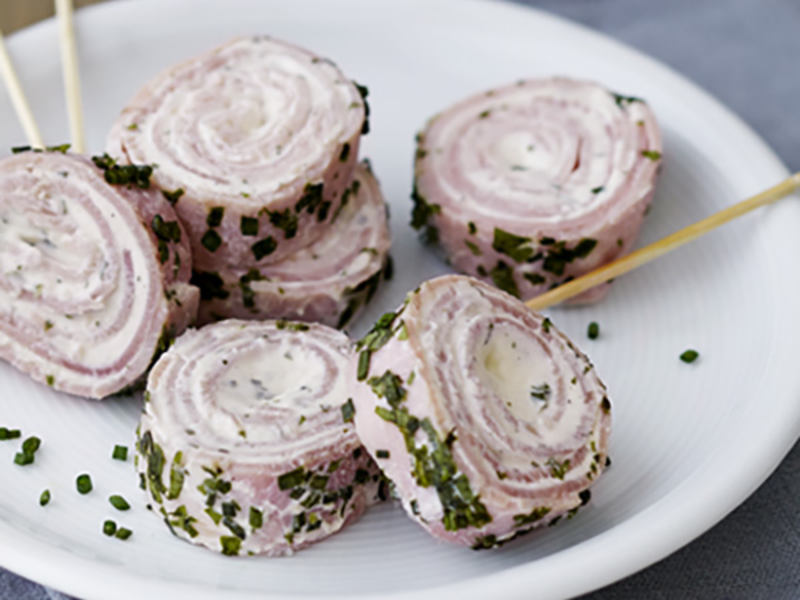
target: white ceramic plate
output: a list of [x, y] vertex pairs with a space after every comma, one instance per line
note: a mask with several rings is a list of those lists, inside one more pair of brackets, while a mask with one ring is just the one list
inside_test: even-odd
[[[139, 399], [114, 399], [101, 403], [60, 396], [0, 364], [0, 425], [14, 426], [44, 439], [35, 465], [24, 469], [11, 464], [17, 442], [0, 442], [0, 564], [24, 576], [84, 598], [264, 598], [325, 596], [410, 597], [435, 590], [437, 598], [564, 597], [600, 587], [653, 563], [704, 532], [745, 499], [765, 479], [797, 439], [800, 414], [796, 351], [800, 314], [797, 310], [800, 204], [785, 202], [748, 217], [619, 281], [606, 301], [595, 307], [551, 310], [551, 317], [591, 355], [614, 400], [613, 466], [594, 489], [593, 502], [573, 520], [522, 539], [496, 551], [480, 553], [439, 545], [391, 505], [377, 507], [351, 529], [289, 559], [226, 558], [178, 541], [146, 509], [131, 466], [109, 458], [114, 444], [132, 445]], [[381, 1], [363, 0], [249, 0], [121, 2], [79, 12], [77, 22], [90, 150], [101, 152], [107, 128], [134, 91], [160, 69], [238, 35], [261, 32], [295, 42], [335, 59], [349, 75], [370, 86], [373, 130], [364, 143], [392, 205], [397, 274], [355, 329], [359, 334], [375, 316], [399, 303], [405, 291], [446, 268], [422, 249], [407, 224], [414, 134], [427, 117], [469, 93], [524, 77], [562, 74], [595, 79], [618, 91], [647, 98], [664, 125], [666, 170], [641, 240], [645, 244], [784, 178], [788, 172], [771, 151], [738, 119], [696, 87], [659, 64], [600, 35], [540, 13], [500, 3], [460, 0]], [[49, 143], [67, 140], [55, 24], [50, 21], [13, 37], [9, 44]], [[25, 143], [6, 97], [0, 95], [0, 145]], [[100, 525], [110, 517], [136, 532], [127, 543], [104, 537]], [[75, 493], [75, 475], [90, 472], [96, 488], [88, 497]], [[119, 492], [135, 504], [127, 514], [114, 512], [105, 498]], [[691, 346], [702, 354], [694, 365], [680, 363], [678, 355]], [[586, 325], [594, 319], [602, 325], [600, 340], [586, 340]], [[37, 499], [43, 488], [52, 489], [52, 504], [40, 509]]]

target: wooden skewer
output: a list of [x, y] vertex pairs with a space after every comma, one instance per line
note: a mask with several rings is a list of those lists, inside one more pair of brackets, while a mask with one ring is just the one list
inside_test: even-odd
[[800, 173], [796, 173], [784, 181], [760, 193], [723, 210], [641, 249], [532, 299], [526, 302], [527, 307], [538, 311], [568, 299], [598, 285], [624, 274], [657, 258], [709, 232], [722, 225], [764, 205], [770, 204], [800, 189]]
[[13, 106], [30, 145], [37, 148], [44, 148], [43, 141], [29, 104], [28, 103], [6, 47], [3, 36], [0, 30], [0, 73], [8, 91]]
[[73, 151], [80, 153], [85, 153], [85, 144], [83, 120], [83, 114], [78, 63], [74, 29], [72, 0], [55, 0], [56, 9], [59, 25], [61, 54], [70, 130]]

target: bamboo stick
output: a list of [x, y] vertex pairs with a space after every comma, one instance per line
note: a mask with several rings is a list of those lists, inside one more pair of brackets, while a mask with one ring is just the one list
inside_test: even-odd
[[60, 47], [70, 130], [73, 151], [80, 153], [85, 153], [85, 145], [82, 103], [77, 53], [74, 28], [72, 0], [55, 0], [59, 29]]
[[8, 91], [12, 104], [25, 133], [28, 142], [33, 148], [44, 148], [42, 137], [34, 118], [31, 108], [27, 100], [5, 44], [2, 32], [0, 30], [0, 74]]
[[668, 236], [657, 242], [636, 251], [574, 280], [525, 302], [528, 307], [537, 311], [562, 302], [591, 288], [615, 278], [652, 261], [685, 244], [700, 237], [722, 225], [764, 205], [770, 204], [800, 189], [800, 173], [795, 173], [791, 177], [772, 187]]

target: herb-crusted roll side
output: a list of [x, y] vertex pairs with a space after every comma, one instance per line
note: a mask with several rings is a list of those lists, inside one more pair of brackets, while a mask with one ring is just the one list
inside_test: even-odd
[[[658, 125], [648, 105], [638, 98], [618, 96], [593, 83], [557, 78], [523, 81], [468, 98], [433, 118], [417, 139], [412, 225], [424, 231], [424, 239], [440, 242], [447, 258], [458, 271], [483, 279], [521, 299], [531, 298], [609, 262], [630, 251], [650, 205], [661, 160], [661, 140]], [[610, 287], [605, 283], [575, 298], [571, 302], [589, 302], [601, 299]]]
[[84, 157], [54, 152], [24, 152], [0, 161], [0, 357], [35, 379], [60, 391], [98, 399], [120, 391], [138, 381], [158, 354], [196, 317], [199, 290], [188, 284], [192, 262], [188, 239], [173, 210], [160, 191], [150, 189], [145, 177], [130, 185], [108, 185], [101, 170]]
[[231, 317], [249, 319], [282, 318], [321, 323], [335, 327], [344, 327], [374, 295], [386, 267], [391, 240], [387, 219], [387, 209], [378, 183], [366, 162], [357, 167], [352, 183], [345, 192], [340, 209], [332, 216], [330, 227], [318, 240], [283, 261], [257, 269], [222, 270], [213, 272], [197, 271], [193, 279], [201, 290], [202, 298], [199, 321], [203, 323]]
[[473, 278], [451, 275], [424, 282], [396, 313], [387, 313], [358, 345], [359, 353], [353, 359], [351, 389], [359, 438], [394, 485], [407, 513], [438, 539], [479, 549], [497, 546], [536, 527], [570, 517], [591, 498], [588, 488], [601, 474], [606, 463], [611, 407], [604, 387], [588, 360], [555, 326], [507, 294]]
[[297, 47], [261, 36], [235, 40], [163, 72], [146, 85], [120, 114], [108, 138], [108, 154], [133, 163], [154, 165], [153, 180], [173, 197], [177, 212], [190, 234], [196, 266], [205, 270], [227, 267], [258, 266], [279, 261], [315, 240], [328, 227], [350, 181], [357, 158], [360, 134], [367, 129], [366, 89], [350, 81], [332, 62]]
[[137, 462], [142, 487], [146, 489], [155, 509], [176, 536], [227, 555], [263, 554], [273, 556], [286, 555], [329, 536], [360, 517], [367, 505], [374, 500], [380, 486], [379, 471], [355, 435], [347, 383], [350, 341], [343, 333], [320, 325], [277, 321], [262, 322], [229, 320], [185, 333], [151, 370], [137, 442]]

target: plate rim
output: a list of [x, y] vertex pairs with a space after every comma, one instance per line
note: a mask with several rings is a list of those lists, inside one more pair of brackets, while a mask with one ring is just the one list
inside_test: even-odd
[[[593, 556], [592, 571], [584, 570], [580, 578], [566, 579], [561, 590], [542, 590], [541, 598], [554, 598], [585, 593], [607, 586], [646, 568], [690, 543], [721, 521], [748, 498], [776, 469], [800, 436], [800, 405], [790, 419], [784, 419], [777, 443], [760, 447], [758, 455], [749, 457], [748, 473], [758, 473], [744, 481], [730, 473], [707, 472], [708, 457], [685, 479], [657, 502], [601, 534], [537, 560], [562, 571], [582, 555]], [[200, 585], [157, 579], [143, 579], [121, 567], [102, 564], [29, 537], [22, 531], [0, 522], [0, 566], [23, 577], [85, 599], [108, 598], [135, 599], [147, 594], [168, 592], [174, 598], [212, 599], [224, 594], [244, 600], [269, 597], [275, 600], [319, 598], [317, 594], [295, 593], [264, 593], [239, 590], [208, 589]], [[638, 49], [590, 27], [535, 7], [513, 3], [509, 0], [390, 0], [396, 6], [432, 3], [462, 9], [469, 3], [472, 9], [506, 12], [508, 18], [538, 19], [605, 46], [679, 84], [683, 93], [690, 93], [723, 121], [731, 134], [745, 141], [778, 178], [787, 178], [791, 171], [760, 135], [746, 122], [710, 93], [668, 65]], [[425, 591], [436, 591], [441, 598], [480, 598], [490, 594], [504, 593], [516, 597], [531, 584], [527, 576], [531, 562], [465, 581], [400, 592], [358, 594], [358, 598], [411, 598]], [[693, 504], [697, 479], [716, 481], [724, 492], [725, 501], [717, 504]], [[605, 551], [608, 538], [616, 538], [621, 530], [628, 532], [626, 537], [639, 552], [625, 561]], [[39, 35], [40, 30], [56, 30], [53, 17], [16, 32], [6, 39], [11, 50], [25, 37]], [[76, 20], [88, 19], [89, 14], [117, 12], [120, 6], [132, 4], [138, 0], [124, 0], [88, 6], [77, 12]], [[679, 508], [687, 503], [698, 508], [691, 516], [691, 527], [686, 527], [686, 512]], [[783, 391], [786, 396], [800, 396], [800, 383], [794, 383], [794, 389]], [[653, 513], [662, 517], [656, 525], [659, 535], [653, 535]], [[353, 594], [332, 594], [331, 598], [348, 598]], [[351, 3], [366, 2], [362, 0], [346, 0]], [[156, 0], [137, 1], [154, 4]], [[780, 297], [777, 302], [785, 304], [786, 300]], [[640, 527], [647, 520], [647, 528]]]

